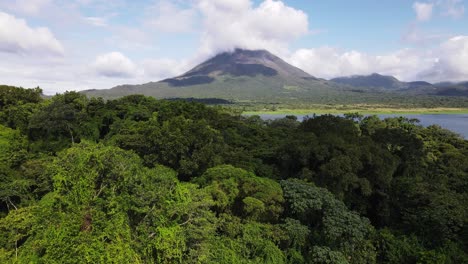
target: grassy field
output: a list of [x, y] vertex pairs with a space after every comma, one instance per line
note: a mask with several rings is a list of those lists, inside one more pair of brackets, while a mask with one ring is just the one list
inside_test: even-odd
[[295, 109], [279, 108], [274, 110], [268, 109], [259, 109], [243, 111], [243, 114], [252, 115], [258, 114], [281, 115], [302, 115], [314, 113], [319, 114], [337, 114], [350, 113], [371, 114], [468, 114], [468, 108], [399, 108], [375, 106], [365, 106], [359, 105], [357, 106], [345, 106], [347, 107], [339, 106], [322, 106], [300, 109]]

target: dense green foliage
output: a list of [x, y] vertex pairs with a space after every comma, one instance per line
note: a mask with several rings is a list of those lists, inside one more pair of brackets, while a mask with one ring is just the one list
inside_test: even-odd
[[359, 114], [314, 116], [299, 123], [293, 116], [266, 122], [257, 116], [244, 117], [224, 109], [191, 102], [158, 100], [138, 95], [107, 101], [69, 92], [41, 100], [40, 91], [10, 87], [0, 87], [0, 263], [396, 263], [468, 263], [468, 142], [451, 132], [436, 126], [425, 128], [406, 118], [379, 119], [375, 116], [364, 117]]

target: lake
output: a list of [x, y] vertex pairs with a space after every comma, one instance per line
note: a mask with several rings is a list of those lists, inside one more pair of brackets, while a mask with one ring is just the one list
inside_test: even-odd
[[[379, 117], [383, 119], [389, 117], [394, 117], [403, 116], [411, 119], [414, 118], [420, 120], [420, 125], [427, 126], [435, 124], [459, 134], [466, 139], [468, 139], [468, 114], [405, 114], [401, 115], [397, 114], [380, 114]], [[275, 119], [282, 118], [286, 116], [286, 114], [277, 114], [279, 115], [271, 114], [262, 114], [258, 115], [264, 120], [271, 119]], [[294, 115], [301, 121], [306, 116], [312, 116], [313, 113], [306, 115]]]

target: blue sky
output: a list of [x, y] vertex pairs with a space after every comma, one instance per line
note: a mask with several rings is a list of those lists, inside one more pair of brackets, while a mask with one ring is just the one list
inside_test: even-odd
[[468, 80], [468, 19], [465, 14], [466, 0], [381, 0], [344, 1], [292, 0], [277, 1], [273, 0], [85, 0], [11, 0], [0, 2], [0, 79], [2, 83], [30, 87], [41, 86], [48, 94], [70, 90], [95, 89], [109, 88], [119, 84], [129, 83], [133, 84], [154, 81], [180, 74], [217, 53], [238, 47], [250, 49], [266, 49], [315, 76], [325, 78], [377, 72], [395, 76], [401, 80], [454, 81]]

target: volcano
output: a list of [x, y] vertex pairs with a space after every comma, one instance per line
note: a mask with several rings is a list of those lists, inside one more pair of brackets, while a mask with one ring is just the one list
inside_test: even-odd
[[201, 64], [179, 77], [163, 80], [173, 86], [187, 86], [213, 82], [217, 78], [225, 76], [240, 77], [244, 76], [253, 77], [260, 76], [271, 77], [278, 76], [285, 80], [304, 79], [316, 79], [302, 70], [287, 63], [278, 57], [265, 50], [247, 50], [237, 49], [231, 53], [225, 52], [218, 55]]
[[322, 96], [332, 96], [329, 94], [335, 92], [340, 85], [316, 78], [300, 69], [289, 64], [277, 56], [265, 50], [254, 50], [236, 49], [231, 52], [223, 52], [198, 65], [184, 74], [157, 82], [152, 82], [139, 85], [122, 85], [106, 90], [88, 90], [83, 93], [92, 96], [100, 96], [106, 98], [114, 98], [132, 94], [141, 94], [158, 98], [217, 98], [235, 101], [274, 101], [293, 100]]

